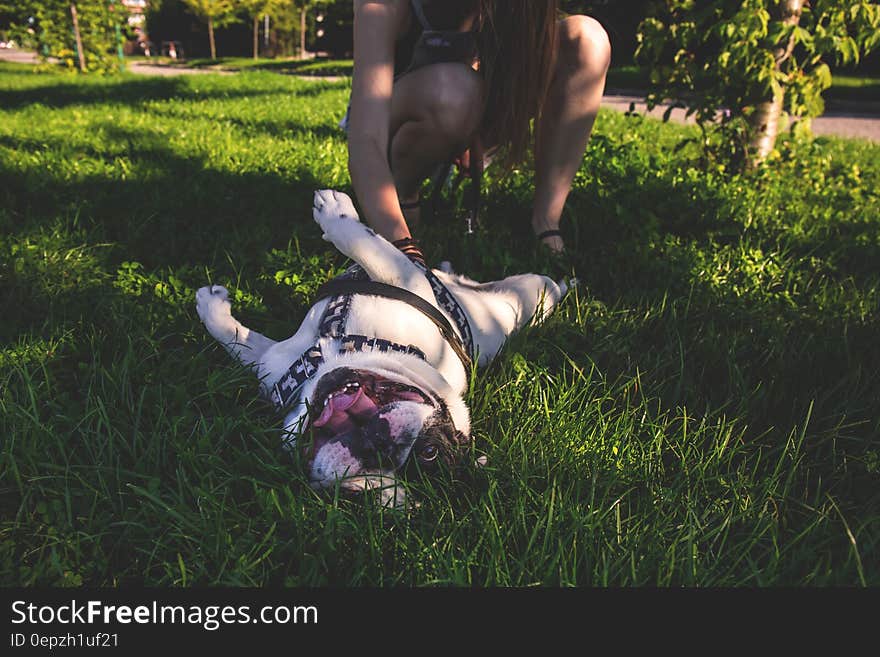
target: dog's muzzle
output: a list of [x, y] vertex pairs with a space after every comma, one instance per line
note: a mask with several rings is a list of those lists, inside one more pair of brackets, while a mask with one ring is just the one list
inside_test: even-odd
[[468, 441], [464, 434], [456, 430], [444, 404], [417, 388], [361, 370], [339, 368], [323, 376], [312, 397], [310, 431], [312, 440], [304, 447], [310, 481], [317, 488], [339, 487], [344, 490], [365, 490], [394, 483], [398, 474], [410, 470], [413, 463], [420, 469], [430, 471], [440, 464], [453, 462], [459, 445]]

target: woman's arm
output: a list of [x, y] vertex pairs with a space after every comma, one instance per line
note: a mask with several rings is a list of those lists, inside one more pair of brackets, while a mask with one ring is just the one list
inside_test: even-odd
[[354, 69], [352, 87], [352, 102], [348, 128], [349, 168], [355, 194], [367, 223], [385, 238], [392, 241], [411, 236], [400, 207], [388, 157], [390, 133], [392, 87], [394, 75], [394, 54], [396, 38], [409, 16], [408, 0], [355, 0], [354, 23]]

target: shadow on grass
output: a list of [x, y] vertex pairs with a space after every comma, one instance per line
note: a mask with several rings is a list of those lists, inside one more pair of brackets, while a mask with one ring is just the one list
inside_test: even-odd
[[[337, 140], [342, 141], [346, 138], [343, 130], [336, 125], [319, 124], [315, 125], [304, 125], [295, 121], [285, 121], [275, 118], [258, 119], [227, 115], [223, 120], [227, 123], [231, 124], [246, 134], [253, 135], [263, 134], [284, 139], [299, 138], [306, 138], [310, 141], [319, 140]], [[188, 119], [199, 117], [207, 119], [211, 118], [210, 113], [194, 113], [189, 108], [182, 110], [169, 105], [153, 110], [154, 115], [178, 119]]]
[[315, 97], [325, 92], [328, 85], [343, 84], [331, 82], [321, 83], [313, 82], [298, 88], [281, 92], [277, 89], [257, 89], [250, 87], [234, 89], [227, 88], [213, 89], [195, 85], [188, 77], [155, 77], [139, 76], [120, 81], [114, 80], [112, 84], [99, 80], [84, 82], [76, 78], [66, 81], [18, 89], [0, 89], [0, 107], [9, 110], [19, 109], [36, 103], [51, 108], [63, 108], [76, 105], [87, 105], [100, 103], [138, 105], [144, 102], [178, 99], [183, 100], [196, 100], [248, 98], [286, 93], [293, 97]]
[[[666, 409], [686, 406], [694, 414], [723, 410], [755, 427], [755, 436], [772, 427], [784, 431], [802, 422], [809, 404], [814, 401], [813, 431], [827, 431], [842, 423], [856, 423], [851, 434], [865, 440], [877, 429], [873, 413], [879, 388], [878, 317], [859, 318], [782, 301], [776, 296], [752, 291], [739, 295], [732, 284], [712, 285], [699, 275], [703, 254], [747, 241], [742, 226], [725, 217], [725, 198], [702, 177], [671, 183], [670, 174], [653, 175], [651, 162], [628, 159], [621, 147], [596, 134], [591, 147], [596, 173], [592, 180], [576, 186], [569, 199], [568, 243], [588, 295], [605, 303], [604, 313], [571, 328], [561, 326], [557, 342], [582, 366], [596, 361], [610, 379], [646, 373]], [[327, 184], [314, 178], [306, 166], [286, 173], [233, 173], [216, 170], [203, 157], [183, 156], [166, 146], [161, 135], [109, 125], [103, 127], [145, 174], [118, 181], [98, 176], [67, 182], [38, 171], [23, 173], [0, 163], [7, 231], [15, 230], [15, 217], [28, 216], [48, 226], [59, 217], [87, 217], [89, 242], [113, 244], [111, 261], [138, 261], [148, 270], [202, 268], [235, 273], [228, 262], [243, 263], [242, 277], [256, 279], [269, 248], [284, 248], [292, 238], [301, 239], [303, 252], [328, 252], [309, 216], [313, 191]], [[459, 224], [427, 225], [422, 232], [434, 262], [449, 257], [458, 270], [484, 280], [526, 270], [541, 271], [540, 259], [532, 254], [534, 241], [527, 227], [531, 196], [528, 185], [500, 186], [487, 197], [485, 232], [468, 246]], [[40, 327], [44, 294], [24, 283], [3, 304], [23, 310], [9, 337]], [[320, 139], [339, 136], [335, 129], [230, 119], [242, 128], [274, 135], [311, 134]], [[855, 275], [870, 277], [878, 246], [865, 239], [842, 245]], [[183, 88], [177, 80], [151, 80], [112, 94], [137, 102], [146, 92], [172, 96]], [[5, 137], [3, 145], [18, 150], [79, 148], [59, 140], [50, 144], [24, 137]], [[799, 236], [797, 261], [826, 246], [823, 236]], [[749, 234], [753, 246], [771, 254], [779, 248], [776, 236], [769, 232]], [[70, 313], [85, 300], [70, 290]], [[88, 155], [105, 160], [109, 153], [83, 147]], [[177, 117], [173, 106], [159, 111]], [[101, 88], [94, 102], [105, 97]], [[85, 91], [70, 98], [87, 98]]]
[[[266, 252], [299, 241], [289, 268], [309, 279], [304, 263], [316, 253], [337, 259], [309, 217], [313, 190], [328, 183], [316, 179], [306, 158], [295, 170], [231, 172], [214, 168], [207, 156], [180, 154], [159, 133], [97, 123], [111, 147], [9, 135], [1, 143], [12, 151], [77, 153], [108, 168], [66, 178], [62, 172], [0, 164], [0, 245], [16, 241], [0, 286], [0, 306], [8, 310], [0, 331], [9, 340], [65, 330], [72, 334], [70, 348], [46, 366], [47, 375], [14, 391], [23, 398], [32, 391], [34, 430], [27, 448], [22, 502], [8, 505], [8, 514], [23, 518], [6, 562], [31, 564], [36, 581], [46, 581], [49, 559], [36, 553], [27, 513], [43, 496], [63, 498], [68, 489], [52, 490], [45, 464], [82, 475], [63, 531], [81, 537], [83, 516], [94, 538], [69, 542], [87, 554], [57, 561], [89, 582], [106, 582], [119, 573], [135, 582], [173, 581], [163, 565], [180, 563], [180, 555], [199, 554], [199, 564], [226, 564], [234, 531], [256, 536], [251, 520], [273, 506], [253, 482], [271, 472], [268, 486], [284, 495], [291, 481], [280, 457], [270, 410], [252, 402], [257, 383], [206, 337], [194, 313], [191, 289], [213, 275], [240, 293], [235, 312], [246, 323], [274, 338], [291, 335], [305, 308], [301, 294], [275, 283]], [[625, 146], [596, 136], [590, 149], [591, 178], [577, 184], [570, 199], [566, 236], [584, 286], [583, 318], [569, 301], [549, 324], [527, 333], [517, 344], [530, 363], [545, 366], [549, 377], [595, 363], [608, 380], [641, 381], [637, 392], [662, 414], [687, 405], [689, 418], [727, 412], [759, 446], [778, 447], [815, 400], [813, 419], [806, 430], [809, 460], [835, 449], [817, 468], [802, 468], [824, 482], [797, 481], [805, 489], [832, 493], [846, 505], [875, 493], [877, 482], [854, 462], [877, 433], [878, 356], [876, 315], [863, 319], [779, 302], [778, 297], [750, 292], [738, 297], [731, 282], [715, 286], [701, 276], [706, 254], [750, 241], [770, 254], [780, 246], [772, 231], [748, 235], [729, 216], [723, 194], [704, 177], [674, 181], [662, 163], [628, 157]], [[485, 279], [541, 268], [528, 227], [532, 187], [518, 182], [487, 193], [484, 231], [467, 247], [461, 223], [427, 225], [423, 232], [433, 262], [448, 256], [461, 272]], [[314, 582], [336, 577], [330, 555], [361, 554], [363, 535], [352, 536], [351, 544], [316, 547], [301, 528], [323, 520], [293, 510], [279, 524], [280, 554], [265, 562], [264, 577], [281, 584], [287, 568]], [[197, 520], [208, 503], [220, 529], [213, 533], [194, 521], [182, 547], [164, 540], [169, 507]], [[289, 123], [281, 126], [243, 121], [239, 127], [273, 135], [331, 133]], [[873, 251], [869, 241], [845, 245], [859, 267]], [[116, 155], [127, 155], [133, 171], [124, 179], [110, 177]], [[801, 237], [805, 255], [825, 239], [813, 233]], [[16, 428], [31, 427], [21, 419], [32, 412], [23, 400]], [[293, 487], [293, 499], [309, 494], [302, 480]], [[316, 554], [314, 566], [295, 561], [305, 554]], [[95, 480], [102, 491], [102, 504], [94, 504]], [[782, 499], [784, 525], [793, 517]], [[204, 490], [224, 491], [221, 497], [201, 496]], [[389, 561], [387, 572], [408, 567]], [[840, 530], [841, 553], [850, 548]], [[673, 463], [678, 478], [692, 480]]]
[[[106, 294], [107, 276], [124, 262], [139, 262], [146, 272], [165, 271], [174, 276], [183, 272], [204, 271], [192, 285], [208, 284], [208, 271], [220, 274], [225, 282], [235, 281], [238, 267], [245, 267], [246, 284], [255, 284], [271, 249], [285, 250], [293, 240], [307, 253], [327, 253], [327, 247], [311, 217], [313, 191], [325, 187], [304, 165], [284, 176], [272, 173], [237, 173], [215, 169], [205, 157], [180, 155], [165, 144], [161, 135], [145, 131], [131, 131], [109, 123], [101, 128], [130, 160], [134, 169], [144, 173], [121, 180], [95, 176], [65, 180], [39, 169], [23, 172], [0, 163], [0, 179], [3, 183], [0, 229], [21, 244], [33, 240], [36, 260], [27, 261], [29, 249], [21, 246], [22, 267], [38, 275], [23, 275], [13, 270], [0, 291], [0, 304], [18, 309], [14, 317], [4, 323], [0, 332], [7, 341], [32, 332], [41, 333], [54, 321], [65, 325], [90, 308], [89, 296], [96, 285]], [[87, 144], [73, 144], [59, 140], [45, 141], [7, 136], [0, 139], [0, 144], [14, 150], [39, 153], [48, 149], [112, 161], [114, 154]], [[79, 274], [62, 253], [77, 246], [64, 238], [72, 232], [86, 250], [100, 246], [104, 266]], [[276, 313], [282, 323], [300, 315], [302, 308], [280, 300]], [[50, 280], [69, 280], [75, 284], [47, 288]], [[28, 217], [26, 228], [19, 223], [22, 217]]]
[[[569, 198], [564, 233], [585, 297], [599, 301], [581, 326], [555, 325], [555, 338], [582, 367], [596, 362], [610, 380], [640, 376], [667, 409], [687, 407], [689, 414], [722, 413], [749, 425], [749, 434], [779, 444], [793, 427], [802, 425], [813, 403], [808, 436], [848, 436], [853, 453], [861, 453], [874, 441], [879, 425], [875, 412], [880, 386], [880, 346], [874, 337], [880, 332], [880, 317], [868, 309], [876, 298], [877, 227], [843, 225], [830, 234], [822, 227], [811, 233], [780, 237], [776, 228], [748, 231], [730, 217], [729, 201], [705, 177], [672, 181], [674, 174], [656, 175], [649, 163], [622, 156], [617, 145], [602, 144], [603, 136], [597, 134], [592, 145], [595, 174], [587, 184], [576, 185]], [[541, 264], [529, 227], [531, 197], [525, 189], [499, 186], [487, 201], [485, 234], [469, 258], [490, 275], [511, 273], [530, 259], [530, 269], [540, 271]], [[828, 290], [804, 290], [802, 281], [813, 280], [811, 258], [822, 252], [834, 266], [824, 273]], [[775, 260], [781, 263], [779, 275], [750, 272], [743, 252], [754, 253], [756, 270]], [[732, 270], [715, 279], [710, 270], [721, 262], [712, 258], [729, 252]], [[832, 289], [858, 289], [852, 299], [835, 300]], [[443, 243], [442, 229], [430, 228], [428, 244]], [[529, 358], [552, 359], [552, 355], [534, 352]]]

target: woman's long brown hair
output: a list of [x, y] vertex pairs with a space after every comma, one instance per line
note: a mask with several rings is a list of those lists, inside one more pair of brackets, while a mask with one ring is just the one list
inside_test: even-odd
[[481, 134], [486, 147], [501, 146], [502, 165], [509, 168], [525, 159], [531, 140], [531, 119], [540, 120], [552, 79], [557, 47], [558, 0], [479, 0], [480, 10], [479, 47], [481, 72], [486, 82], [486, 103]]

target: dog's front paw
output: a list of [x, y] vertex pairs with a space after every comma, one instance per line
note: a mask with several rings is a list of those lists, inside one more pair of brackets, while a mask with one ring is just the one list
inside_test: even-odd
[[350, 198], [347, 194], [333, 190], [320, 190], [315, 192], [313, 203], [313, 219], [320, 225], [326, 234], [332, 222], [338, 220], [350, 220], [359, 221], [358, 215]]
[[375, 236], [375, 232], [360, 222], [351, 200], [345, 193], [330, 190], [322, 190], [315, 193], [313, 217], [320, 226], [323, 232], [323, 239], [334, 244], [341, 251], [351, 257], [352, 245], [360, 238], [367, 236]]
[[199, 289], [196, 294], [196, 308], [199, 317], [211, 334], [219, 339], [218, 335], [222, 336], [230, 330], [234, 331], [234, 320], [231, 315], [231, 306], [228, 291], [225, 287], [217, 285], [211, 285]]

